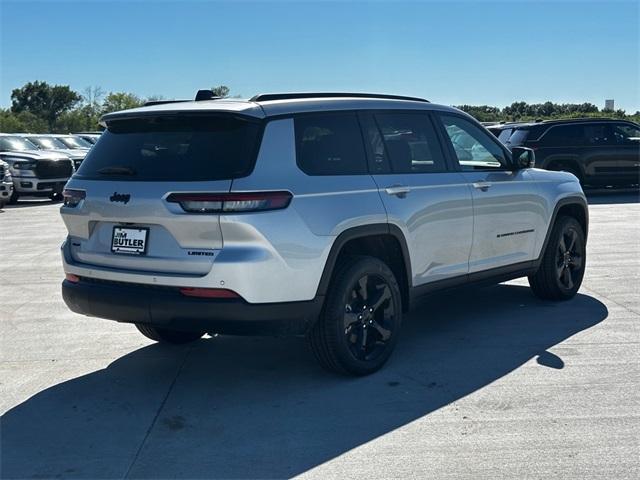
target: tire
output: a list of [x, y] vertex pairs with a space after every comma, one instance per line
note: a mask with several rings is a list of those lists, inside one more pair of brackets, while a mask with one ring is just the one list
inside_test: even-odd
[[400, 290], [397, 280], [388, 266], [377, 258], [361, 256], [350, 256], [341, 261], [331, 280], [321, 315], [307, 336], [310, 347], [321, 366], [327, 370], [347, 375], [368, 375], [380, 369], [389, 358], [396, 344], [402, 320], [402, 307]]
[[584, 275], [586, 260], [586, 248], [585, 237], [582, 227], [574, 217], [560, 216], [554, 224], [548, 244], [543, 255], [541, 265], [535, 274], [528, 277], [529, 283], [535, 295], [542, 299], [549, 300], [568, 300], [574, 297], [580, 288]]
[[2, 210], [5, 206], [6, 203], [3, 201], [1, 202], [0, 203], [0, 210]]
[[144, 324], [135, 324], [136, 328], [146, 337], [157, 342], [171, 344], [183, 344], [193, 342], [201, 338], [205, 332], [196, 332], [180, 331], [161, 328], [156, 327]]
[[10, 205], [14, 205], [18, 202], [19, 196], [19, 194], [14, 190], [7, 203]]

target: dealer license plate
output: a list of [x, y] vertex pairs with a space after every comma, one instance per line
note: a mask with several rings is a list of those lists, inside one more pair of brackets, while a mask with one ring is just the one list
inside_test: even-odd
[[142, 255], [146, 254], [147, 244], [148, 228], [132, 228], [114, 227], [113, 231], [111, 251], [115, 253], [122, 253], [129, 254]]

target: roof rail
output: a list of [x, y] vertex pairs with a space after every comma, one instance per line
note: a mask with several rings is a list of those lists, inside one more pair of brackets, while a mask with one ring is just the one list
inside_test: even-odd
[[429, 103], [429, 101], [425, 99], [417, 97], [404, 96], [385, 94], [357, 93], [335, 92], [304, 92], [300, 93], [285, 93], [259, 94], [252, 97], [249, 101], [256, 102], [260, 102], [278, 100], [303, 99], [324, 98], [344, 97], [359, 98], [371, 98], [384, 99], [403, 100], [424, 102]]
[[575, 118], [563, 118], [551, 119], [543, 120], [543, 123], [560, 122], [569, 122], [567, 123], [598, 121], [626, 121], [622, 119], [607, 117], [577, 117]]

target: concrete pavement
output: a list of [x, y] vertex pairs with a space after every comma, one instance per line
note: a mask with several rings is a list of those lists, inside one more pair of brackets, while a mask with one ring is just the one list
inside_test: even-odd
[[587, 274], [579, 296], [567, 303], [546, 303], [534, 298], [523, 280], [484, 289], [459, 291], [431, 299], [407, 316], [401, 340], [388, 366], [376, 375], [357, 379], [336, 377], [320, 370], [300, 339], [214, 337], [181, 348], [154, 345], [129, 326], [69, 313], [60, 297], [59, 286], [62, 276], [58, 248], [65, 231], [54, 204], [32, 201], [0, 211], [0, 263], [3, 267], [0, 294], [0, 477], [6, 478], [277, 478], [298, 476], [305, 478], [637, 478], [640, 474], [640, 327], [640, 205], [637, 193], [591, 195]]

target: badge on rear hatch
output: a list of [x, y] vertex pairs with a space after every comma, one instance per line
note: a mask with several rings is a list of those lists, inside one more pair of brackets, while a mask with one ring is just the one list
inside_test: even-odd
[[114, 227], [113, 230], [111, 251], [115, 253], [122, 253], [138, 255], [144, 255], [146, 252], [147, 244], [148, 228], [136, 228]]

